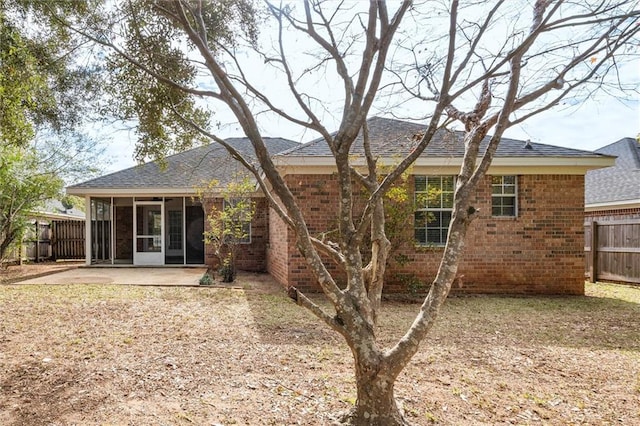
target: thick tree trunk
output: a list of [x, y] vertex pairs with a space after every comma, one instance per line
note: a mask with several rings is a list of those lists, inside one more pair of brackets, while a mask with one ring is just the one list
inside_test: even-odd
[[356, 403], [352, 410], [347, 414], [343, 420], [345, 424], [356, 426], [389, 426], [408, 425], [398, 405], [394, 395], [394, 390], [395, 378], [383, 375], [388, 369], [381, 368], [378, 374], [367, 374], [360, 366], [356, 366], [356, 375], [357, 397]]

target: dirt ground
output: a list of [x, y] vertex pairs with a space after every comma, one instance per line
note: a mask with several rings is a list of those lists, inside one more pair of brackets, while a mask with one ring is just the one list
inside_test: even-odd
[[84, 262], [43, 262], [41, 263], [26, 263], [22, 265], [11, 265], [4, 267], [0, 267], [0, 284], [12, 283], [17, 281], [62, 271], [78, 267], [84, 264]]
[[[242, 275], [234, 288], [161, 288], [95, 285], [41, 286], [1, 285], [0, 295], [0, 425], [324, 425], [333, 423], [336, 414], [347, 410], [355, 400], [351, 355], [339, 336], [287, 300], [282, 291], [265, 275]], [[416, 425], [575, 424], [640, 424], [640, 289], [621, 286], [589, 286], [588, 297], [509, 298], [503, 297], [462, 297], [449, 299], [431, 337], [398, 380], [396, 394], [409, 420]], [[409, 303], [385, 303], [379, 337], [387, 344], [400, 337], [420, 305]]]

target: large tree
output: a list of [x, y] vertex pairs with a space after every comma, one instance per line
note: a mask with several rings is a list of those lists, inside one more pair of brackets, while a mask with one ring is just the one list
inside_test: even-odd
[[[640, 14], [635, 1], [614, 0], [457, 1], [403, 1], [389, 6], [385, 1], [355, 2], [326, 2], [318, 0], [281, 4], [266, 3], [266, 11], [249, 1], [133, 0], [97, 8], [99, 16], [66, 21], [76, 32], [111, 50], [111, 72], [121, 96], [113, 96], [124, 119], [137, 115], [140, 124], [138, 153], [141, 158], [183, 148], [195, 134], [223, 145], [256, 177], [272, 208], [294, 232], [298, 248], [313, 273], [331, 308], [316, 304], [295, 288], [289, 296], [343, 336], [353, 355], [358, 399], [346, 421], [360, 425], [389, 425], [406, 423], [394, 399], [394, 382], [430, 331], [456, 276], [468, 228], [476, 213], [469, 201], [487, 169], [506, 130], [576, 94], [586, 95], [613, 82], [619, 90], [625, 81], [616, 72], [637, 46]], [[412, 325], [394, 345], [382, 348], [375, 334], [390, 243], [385, 233], [384, 194], [423, 152], [439, 129], [457, 123], [464, 129], [464, 157], [456, 181], [453, 214], [439, 270]], [[267, 153], [260, 124], [275, 118], [324, 139], [334, 156], [339, 195], [337, 202], [339, 231], [332, 242], [311, 236], [301, 207]], [[425, 117], [424, 131], [416, 135], [413, 150], [381, 175], [375, 154], [369, 148], [366, 120], [381, 93], [398, 94], [399, 86], [411, 97], [422, 101], [416, 114]], [[213, 114], [231, 113], [253, 145], [257, 164], [242, 156], [219, 137]], [[359, 133], [364, 137], [365, 167], [357, 168], [350, 151]], [[342, 288], [326, 267], [325, 260], [339, 264], [348, 279]], [[362, 211], [354, 211], [354, 201], [364, 186], [369, 196]], [[481, 152], [480, 143], [490, 132], [489, 145]]]
[[87, 5], [82, 2], [47, 2], [27, 0], [2, 0], [0, 10], [0, 259], [4, 259], [12, 245], [19, 242], [34, 211], [40, 209], [49, 198], [60, 198], [65, 179], [70, 181], [96, 173], [96, 165], [104, 163], [98, 143], [81, 132], [90, 114], [89, 105], [96, 106], [101, 86], [96, 62], [90, 60], [89, 44], [60, 22], [58, 16], [87, 13]]
[[25, 146], [34, 139], [37, 133], [46, 128], [50, 138], [52, 133], [61, 134], [75, 130], [87, 119], [90, 105], [100, 92], [99, 76], [93, 61], [88, 61], [87, 41], [80, 38], [59, 22], [57, 14], [82, 13], [87, 10], [84, 2], [60, 2], [55, 14], [50, 10], [54, 3], [28, 0], [3, 0], [0, 9], [0, 143], [18, 146]]

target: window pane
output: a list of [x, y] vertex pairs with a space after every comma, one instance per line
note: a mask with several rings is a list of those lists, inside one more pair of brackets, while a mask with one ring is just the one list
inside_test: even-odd
[[168, 248], [172, 250], [178, 250], [182, 249], [182, 211], [176, 210], [178, 211], [169, 211], [169, 232], [168, 236], [169, 240], [168, 244]]
[[447, 193], [443, 193], [442, 196], [442, 208], [452, 208], [453, 206], [453, 195], [452, 191]]
[[136, 244], [136, 248], [137, 252], [161, 252], [161, 237], [157, 237], [141, 237], [137, 238]]
[[437, 190], [441, 190], [441, 186], [442, 182], [440, 176], [430, 176], [428, 177], [427, 178], [427, 184], [429, 189]]
[[502, 199], [502, 205], [505, 206], [511, 207], [515, 207], [515, 197], [501, 197]]
[[454, 183], [454, 177], [452, 176], [444, 176], [446, 177], [442, 177], [442, 190], [444, 191], [453, 192], [454, 188], [453, 181]]
[[422, 192], [426, 191], [426, 177], [424, 176], [415, 176], [415, 191], [418, 192]]
[[441, 216], [441, 212], [434, 212], [431, 216], [430, 220], [428, 221], [427, 226], [429, 228], [439, 228], [441, 225], [441, 220], [442, 220]]
[[422, 228], [416, 228], [415, 231], [415, 240], [419, 243], [423, 244], [427, 242], [426, 237], [426, 229]]
[[438, 244], [442, 243], [441, 236], [441, 230], [439, 229], [427, 229], [427, 242], [429, 243], [433, 243]]
[[516, 216], [516, 202], [517, 193], [516, 176], [512, 175], [508, 176], [492, 176], [492, 216]]

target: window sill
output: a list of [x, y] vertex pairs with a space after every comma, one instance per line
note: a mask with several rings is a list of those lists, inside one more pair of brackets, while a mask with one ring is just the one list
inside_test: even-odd
[[425, 251], [432, 250], [432, 251], [444, 249], [446, 244], [421, 243], [414, 243], [414, 249]]

